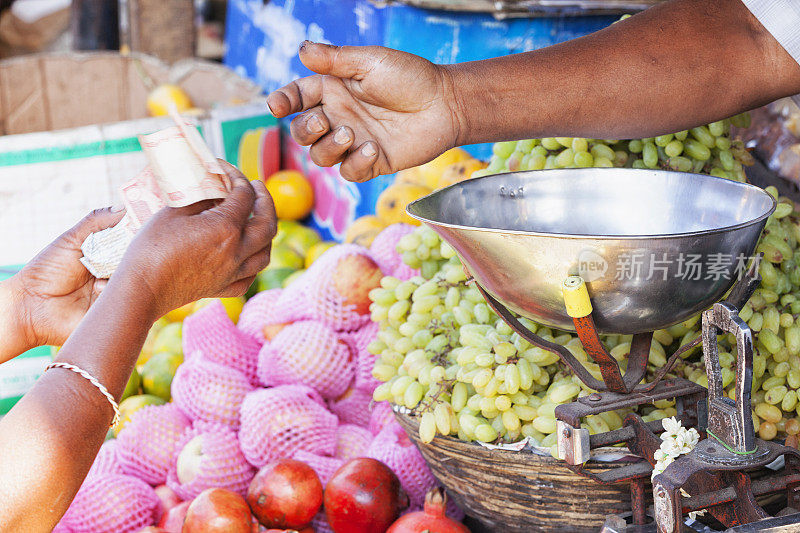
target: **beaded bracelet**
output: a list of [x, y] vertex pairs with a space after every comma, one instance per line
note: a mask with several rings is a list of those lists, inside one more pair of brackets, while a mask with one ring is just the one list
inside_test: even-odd
[[60, 362], [53, 362], [46, 367], [45, 371], [49, 370], [52, 368], [63, 368], [69, 370], [78, 374], [86, 379], [102, 393], [110, 403], [114, 411], [114, 416], [110, 428], [116, 426], [120, 419], [120, 414], [119, 405], [108, 391], [105, 386], [100, 383], [95, 377], [77, 366], [71, 364]]

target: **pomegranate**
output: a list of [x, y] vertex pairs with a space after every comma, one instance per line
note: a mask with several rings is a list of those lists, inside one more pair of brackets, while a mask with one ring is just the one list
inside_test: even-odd
[[298, 529], [307, 526], [320, 509], [323, 499], [323, 488], [318, 476], [312, 468], [303, 462], [291, 459], [281, 459], [265, 466], [256, 474], [249, 487], [247, 494], [247, 501], [257, 519], [264, 525], [270, 528]]
[[190, 501], [185, 501], [165, 511], [157, 525], [169, 533], [181, 533], [186, 516], [187, 511], [191, 503]]
[[252, 515], [245, 499], [240, 495], [226, 489], [215, 488], [206, 490], [197, 496], [188, 508], [183, 528], [182, 533], [251, 533]]
[[336, 533], [384, 533], [397, 518], [401, 510], [408, 506], [408, 497], [403, 491], [396, 475], [384, 464], [372, 458], [356, 458], [346, 463], [338, 469], [326, 486], [324, 494], [324, 507], [327, 519], [332, 530]]
[[386, 533], [421, 533], [428, 531], [439, 533], [470, 533], [469, 529], [461, 523], [446, 517], [446, 510], [447, 496], [443, 489], [437, 487], [427, 493], [424, 506], [424, 511], [419, 511], [407, 514], [400, 518], [390, 527]]
[[339, 260], [331, 277], [335, 289], [344, 299], [345, 305], [353, 305], [355, 312], [364, 315], [369, 313], [370, 300], [369, 295], [370, 290], [379, 287], [383, 274], [375, 261], [365, 255], [359, 254], [352, 254], [344, 257]]

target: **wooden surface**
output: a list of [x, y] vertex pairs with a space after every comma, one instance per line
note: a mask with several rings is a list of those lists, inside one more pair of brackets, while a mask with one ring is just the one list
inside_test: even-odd
[[127, 10], [128, 29], [123, 27], [123, 44], [128, 44], [131, 50], [154, 56], [168, 63], [173, 63], [178, 60], [193, 57], [195, 53], [196, 34], [194, 18], [194, 0], [125, 0], [123, 9]]
[[[452, 438], [437, 437], [430, 445], [419, 442], [417, 421], [410, 417], [397, 413], [398, 420], [421, 451], [436, 478], [465, 512], [480, 523], [479, 533], [486, 532], [596, 532], [608, 515], [630, 511], [630, 496], [627, 484], [601, 485], [571, 472], [555, 459], [530, 453], [488, 449], [473, 443], [468, 443]], [[586, 469], [596, 472], [608, 469], [607, 465], [590, 462]]]

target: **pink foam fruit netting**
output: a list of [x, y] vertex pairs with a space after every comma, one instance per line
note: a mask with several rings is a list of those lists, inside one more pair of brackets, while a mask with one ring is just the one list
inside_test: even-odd
[[173, 401], [190, 419], [223, 424], [235, 430], [239, 427], [239, 409], [244, 398], [254, 388], [247, 377], [237, 370], [205, 359], [201, 356], [195, 356], [180, 365], [172, 382], [171, 391]]
[[[185, 432], [178, 445], [178, 451], [167, 476], [167, 484], [182, 500], [191, 500], [208, 488], [224, 488], [244, 496], [255, 472], [242, 453], [236, 434], [224, 425], [199, 422]], [[178, 464], [177, 457], [188, 443], [197, 443], [196, 438], [200, 438], [201, 459], [198, 467], [194, 472], [193, 479], [181, 481], [178, 476]]]
[[205, 359], [236, 369], [243, 373], [253, 384], [258, 384], [256, 375], [258, 360], [258, 354], [262, 343], [236, 327], [228, 316], [222, 303], [218, 300], [214, 300], [185, 319], [182, 330], [184, 354], [195, 354], [199, 351]]
[[134, 413], [130, 420], [119, 434], [117, 438], [116, 454], [123, 473], [143, 480], [152, 485], [159, 485], [166, 481], [168, 472], [173, 463], [179, 442], [182, 436], [191, 425], [189, 418], [176, 406], [171, 404], [156, 406], [147, 406]]
[[257, 390], [248, 394], [241, 406], [241, 425], [239, 436], [242, 451], [249, 462], [258, 468], [280, 458], [291, 457], [300, 449], [326, 456], [334, 455], [336, 445], [336, 429], [338, 425], [338, 419], [314, 398], [314, 393], [300, 385], [290, 385]]

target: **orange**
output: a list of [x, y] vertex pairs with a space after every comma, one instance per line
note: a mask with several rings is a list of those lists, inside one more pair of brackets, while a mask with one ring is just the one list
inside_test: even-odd
[[300, 172], [292, 170], [284, 170], [272, 174], [266, 181], [266, 187], [272, 197], [278, 219], [299, 220], [309, 215], [314, 205], [314, 193], [311, 184]]
[[376, 213], [380, 220], [387, 225], [402, 222], [414, 225], [420, 225], [418, 221], [410, 217], [405, 211], [407, 204], [424, 196], [430, 193], [431, 189], [424, 186], [407, 183], [394, 183], [382, 192], [377, 199], [376, 208]]
[[168, 114], [170, 104], [174, 104], [178, 113], [183, 113], [193, 108], [193, 105], [188, 95], [184, 92], [182, 88], [176, 85], [166, 84], [157, 87], [148, 94], [146, 105], [151, 116], [163, 116]]

